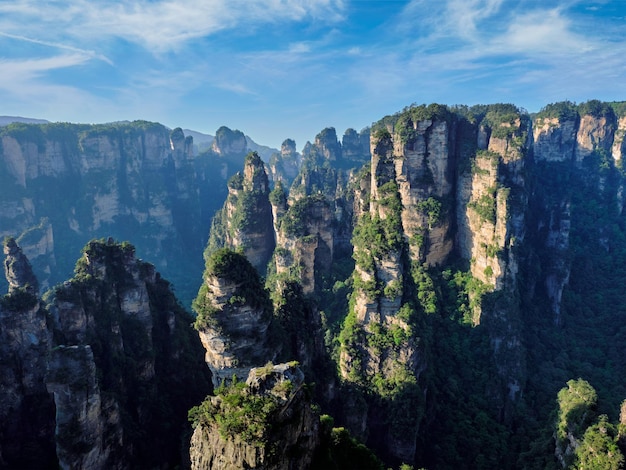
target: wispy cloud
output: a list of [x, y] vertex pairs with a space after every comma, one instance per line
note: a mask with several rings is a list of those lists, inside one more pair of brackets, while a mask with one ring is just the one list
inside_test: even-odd
[[[264, 23], [279, 23], [283, 21], [300, 21], [308, 18], [326, 22], [340, 21], [345, 7], [342, 0], [192, 0], [184, 2], [176, 0], [145, 0], [94, 2], [83, 0], [53, 0], [45, 2], [24, 0], [18, 4], [0, 4], [0, 30], [11, 35], [25, 34], [43, 41], [61, 42], [50, 38], [63, 37], [66, 41], [78, 40], [90, 43], [105, 39], [116, 38], [139, 44], [154, 52], [160, 52], [176, 49], [189, 40], [208, 36], [223, 30]], [[40, 28], [45, 24], [50, 25], [49, 29]]]
[[92, 50], [87, 50], [71, 46], [65, 44], [29, 38], [24, 36], [0, 32], [0, 36], [8, 38], [31, 43], [74, 52], [85, 55], [90, 58], [94, 58], [103, 61], [111, 65], [114, 63], [107, 57]]
[[0, 59], [0, 86], [18, 82], [23, 82], [37, 77], [46, 72], [62, 68], [70, 67], [85, 63], [89, 59], [85, 54], [68, 54], [40, 59]]

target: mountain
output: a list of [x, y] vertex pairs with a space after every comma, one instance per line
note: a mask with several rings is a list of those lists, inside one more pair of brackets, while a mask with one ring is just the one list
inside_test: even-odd
[[112, 236], [124, 240], [132, 239], [141, 257], [152, 259], [176, 287], [179, 297], [186, 305], [190, 305], [202, 273], [202, 253], [208, 237], [211, 218], [227, 194], [225, 183], [232, 174], [241, 169], [247, 148], [245, 139], [241, 150], [231, 149], [228, 138], [205, 151], [195, 156], [193, 139], [180, 129], [170, 130], [160, 124], [137, 121], [95, 125], [71, 124], [64, 123], [28, 124], [16, 122], [0, 128], [1, 153], [0, 160], [0, 177], [3, 189], [0, 199], [0, 235], [15, 237], [32, 263], [43, 290], [61, 282], [72, 274], [73, 262], [89, 239]]
[[0, 116], [0, 126], [5, 126], [14, 123], [38, 124], [45, 124], [49, 122], [41, 119], [27, 118], [15, 116]]
[[[136, 468], [176, 465], [198, 468], [414, 468], [449, 469], [622, 468], [626, 449], [626, 363], [620, 345], [624, 343], [626, 241], [624, 153], [626, 149], [626, 104], [594, 101], [552, 103], [532, 115], [512, 104], [466, 106], [412, 105], [359, 132], [348, 129], [340, 140], [334, 128], [325, 128], [298, 153], [290, 139], [266, 162], [249, 148], [244, 132], [220, 127], [209, 150], [194, 156], [193, 139], [181, 130], [143, 122], [98, 126], [13, 124], [2, 128], [1, 219], [5, 241], [7, 293], [0, 301], [1, 465]], [[87, 241], [73, 275], [62, 278], [58, 268], [79, 238], [107, 232], [127, 235], [138, 247], [108, 237]], [[194, 295], [195, 320], [186, 314], [157, 270], [168, 268]], [[158, 260], [155, 267], [139, 259], [140, 250]]]
[[210, 374], [202, 360], [202, 345], [190, 326], [192, 319], [178, 303], [168, 284], [151, 265], [135, 258], [134, 247], [127, 243], [119, 244], [110, 239], [89, 242], [76, 266], [75, 276], [50, 292], [44, 301], [38, 297], [35, 280], [30, 264], [15, 240], [9, 237], [5, 242], [5, 270], [11, 289], [0, 301], [0, 319], [2, 343], [0, 414], [3, 418], [0, 428], [1, 468], [104, 468], [173, 467], [187, 460], [186, 451], [181, 454], [180, 440], [187, 432], [187, 410], [211, 392]]
[[[308, 304], [274, 350], [286, 360], [305, 361], [305, 375], [317, 383], [316, 400], [335, 420], [376, 451], [388, 465], [410, 464], [432, 468], [546, 468], [606, 460], [623, 462], [624, 430], [615, 422], [626, 394], [621, 381], [626, 363], [614, 347], [622, 336], [608, 325], [621, 324], [624, 300], [621, 261], [624, 240], [623, 159], [626, 107], [621, 103], [590, 102], [577, 105], [568, 102], [549, 105], [533, 117], [510, 103], [470, 107], [412, 106], [372, 124], [370, 145], [371, 161], [363, 167], [347, 161], [333, 129], [324, 130], [304, 149], [300, 171], [288, 189], [283, 178], [271, 193], [258, 192], [248, 209], [228, 201], [213, 224], [207, 259], [224, 247], [246, 253], [274, 246], [270, 236], [265, 244], [245, 242], [249, 229], [268, 225], [266, 213], [253, 209], [269, 200], [276, 247], [267, 268], [256, 260], [258, 271], [267, 272], [266, 285], [274, 304], [274, 321], [285, 327], [304, 301], [280, 302], [284, 283], [296, 282]], [[583, 376], [590, 395], [598, 394], [582, 422], [569, 413], [567, 381]], [[221, 321], [221, 307], [213, 301], [207, 303], [203, 285], [195, 308], [205, 325]], [[564, 431], [555, 431], [554, 414], [561, 416]], [[205, 276], [209, 293], [216, 290], [208, 270]], [[593, 439], [601, 439], [604, 451], [594, 447]], [[232, 227], [236, 220], [247, 220], [245, 227]], [[238, 241], [218, 234], [239, 233]], [[242, 177], [230, 186], [244, 188]], [[296, 334], [304, 329], [311, 343]], [[292, 154], [287, 140], [282, 153]], [[323, 350], [313, 346], [323, 340]]]

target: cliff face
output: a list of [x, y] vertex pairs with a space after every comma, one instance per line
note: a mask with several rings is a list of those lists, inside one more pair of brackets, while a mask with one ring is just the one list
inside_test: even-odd
[[228, 188], [229, 194], [222, 210], [215, 216], [208, 247], [205, 256], [210, 256], [212, 252], [220, 248], [241, 249], [258, 271], [264, 273], [275, 246], [274, 226], [272, 220], [272, 210], [269, 200], [270, 189], [267, 175], [262, 161], [257, 153], [249, 153], [245, 160], [243, 174], [238, 173], [229, 180]]
[[208, 259], [203, 284], [193, 305], [198, 315], [195, 325], [206, 351], [205, 360], [212, 373], [214, 386], [219, 386], [224, 380], [230, 381], [234, 375], [241, 379], [246, 378], [251, 368], [273, 360], [278, 351], [272, 349], [272, 344], [276, 344], [277, 338], [272, 338], [272, 310], [271, 303], [255, 269], [244, 256], [227, 249], [222, 249], [213, 253]]
[[[12, 291], [0, 301], [0, 334], [2, 341], [0, 376], [3, 385], [0, 400], [2, 465], [11, 468], [39, 468], [59, 465], [63, 468], [135, 468], [139, 466], [174, 466], [183, 461], [178, 441], [187, 419], [187, 410], [211, 390], [209, 373], [202, 360], [202, 346], [189, 326], [191, 321], [153, 266], [136, 259], [132, 245], [100, 241], [90, 241], [77, 265], [75, 277], [54, 289], [45, 308], [37, 295], [30, 265], [13, 239], [5, 240], [6, 271]], [[31, 444], [36, 451], [26, 451]]]
[[179, 129], [170, 130], [159, 124], [138, 121], [105, 125], [51, 124], [32, 125], [13, 124], [0, 129], [0, 180], [3, 188], [0, 207], [0, 236], [14, 236], [32, 263], [43, 290], [71, 276], [75, 256], [88, 240], [106, 236], [132, 240], [143, 258], [158, 260], [158, 268], [177, 284], [184, 303], [190, 303], [194, 289], [189, 288], [199, 277], [202, 271], [201, 254], [204, 249], [212, 215], [225, 195], [224, 183], [240, 166], [244, 153], [228, 154], [236, 145], [226, 145], [217, 152], [207, 152], [197, 157], [193, 157], [193, 141]]
[[[489, 107], [473, 122], [438, 105], [409, 108], [392, 119], [383, 121], [376, 126], [371, 138], [372, 168], [355, 191], [355, 213], [358, 217], [353, 236], [355, 266], [351, 307], [341, 333], [340, 371], [344, 380], [363, 386], [380, 397], [382, 404], [370, 399], [360, 415], [353, 411], [353, 430], [370, 430], [369, 443], [385, 438], [384, 451], [400, 461], [414, 461], [423, 410], [417, 397], [425, 393], [428, 380], [421, 376], [428, 367], [429, 348], [442, 342], [429, 336], [429, 316], [439, 310], [433, 275], [456, 257], [466, 261], [477, 289], [468, 293], [471, 322], [485, 325], [499, 377], [491, 386], [501, 407], [507, 399], [515, 400], [525, 376], [516, 278], [519, 268], [518, 250], [526, 235], [525, 212], [527, 206], [523, 165], [528, 143], [529, 122], [513, 107]], [[375, 416], [382, 414], [394, 416], [408, 397], [416, 401], [412, 412], [390, 426], [377, 428]]]
[[[276, 470], [300, 469], [304, 470], [310, 468], [314, 453], [319, 445], [319, 415], [313, 410], [312, 403], [304, 390], [304, 375], [296, 366], [288, 364], [268, 365], [264, 367], [251, 369], [243, 388], [235, 386], [223, 391], [215, 397], [211, 397], [193, 413], [197, 424], [191, 441], [191, 469], [234, 470], [244, 468], [259, 468]], [[244, 415], [240, 414], [241, 409], [253, 403], [263, 403], [263, 411], [258, 407], [256, 413], [249, 411]], [[232, 426], [225, 426], [215, 419], [216, 415], [232, 417]], [[239, 402], [232, 401], [235, 396], [241, 397]], [[239, 426], [233, 422], [237, 419], [241, 421]]]
[[293, 203], [282, 217], [275, 222], [279, 226], [276, 236], [278, 249], [274, 253], [275, 268], [278, 275], [285, 275], [299, 278], [305, 293], [313, 293], [320, 275], [329, 271], [333, 259], [334, 239], [334, 219], [330, 204], [322, 195], [317, 196], [308, 196]]
[[[55, 435], [57, 454], [61, 468], [128, 468], [119, 457], [123, 443], [123, 431], [118, 403], [110, 399], [104, 404], [96, 376], [96, 366], [90, 345], [61, 346], [53, 351], [50, 359], [47, 380], [47, 387], [54, 397], [56, 412], [55, 420], [56, 426]], [[103, 408], [107, 410], [106, 417], [102, 412]]]
[[5, 273], [9, 281], [10, 293], [0, 299], [0, 387], [0, 468], [35, 468], [39, 466], [51, 467], [57, 464], [53, 442], [54, 428], [54, 404], [46, 389], [45, 377], [47, 356], [52, 343], [52, 335], [47, 326], [46, 312], [35, 292], [37, 283], [29, 263], [13, 239], [7, 239], [4, 246], [5, 258]]
[[222, 125], [216, 132], [215, 138], [212, 144], [212, 150], [219, 155], [227, 156], [226, 155], [238, 156], [239, 158], [243, 158], [247, 152], [247, 143], [244, 133], [238, 130], [232, 130]]
[[[425, 262], [430, 265], [440, 264], [444, 262], [453, 248], [452, 238], [449, 232], [451, 219], [449, 212], [452, 198], [455, 160], [453, 156], [456, 136], [450, 119], [446, 119], [446, 115], [435, 115], [431, 118], [419, 120], [408, 116], [396, 124], [396, 129], [392, 137], [393, 143], [394, 178], [399, 187], [399, 192], [404, 210], [402, 212], [402, 223], [405, 235], [410, 241], [411, 257], [414, 261]], [[374, 140], [372, 144], [373, 162], [373, 174], [377, 174], [377, 164], [376, 145], [380, 144]]]

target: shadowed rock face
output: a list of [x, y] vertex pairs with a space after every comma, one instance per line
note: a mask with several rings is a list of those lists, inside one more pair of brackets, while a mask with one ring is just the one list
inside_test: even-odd
[[11, 292], [0, 300], [0, 378], [0, 468], [50, 468], [57, 465], [54, 447], [55, 409], [51, 395], [47, 391], [45, 382], [47, 359], [52, 343], [52, 334], [47, 325], [46, 312], [37, 296], [37, 282], [32, 273], [29, 262], [13, 239], [7, 239], [5, 243], [5, 271]]
[[6, 278], [9, 284], [9, 294], [13, 293], [19, 289], [23, 289], [30, 294], [34, 295], [38, 295], [38, 282], [33, 272], [29, 261], [24, 254], [13, 238], [10, 238], [5, 241], [4, 248], [5, 261], [4, 264]]
[[[77, 265], [75, 278], [55, 288], [46, 310], [34, 291], [22, 287], [36, 285], [28, 274], [28, 262], [15, 242], [10, 240], [5, 243], [7, 273], [14, 289], [0, 300], [0, 357], [4, 358], [0, 363], [0, 467], [17, 468], [136, 468], [140, 466], [176, 466], [184, 459], [179, 446], [180, 433], [187, 420], [187, 410], [211, 391], [209, 372], [203, 362], [201, 344], [189, 325], [192, 320], [180, 306], [153, 266], [136, 259], [132, 245], [110, 241], [90, 241]], [[165, 409], [161, 405], [161, 400], [169, 405]]]
[[[128, 468], [149, 462], [153, 465], [171, 464], [181, 460], [177, 443], [170, 436], [186, 422], [186, 410], [210, 391], [209, 375], [202, 361], [201, 347], [189, 325], [191, 319], [177, 303], [169, 288], [169, 284], [160, 277], [153, 266], [135, 258], [134, 246], [127, 244], [118, 244], [110, 239], [106, 241], [92, 241], [85, 247], [83, 256], [77, 264], [76, 277], [55, 290], [51, 311], [58, 344], [48, 366], [48, 389], [54, 394], [57, 411], [57, 450], [60, 461], [67, 463], [68, 468]], [[67, 439], [67, 432], [78, 430], [83, 440]], [[160, 410], [160, 399], [169, 402], [167, 410]], [[137, 437], [132, 429], [142, 429], [143, 437]]]

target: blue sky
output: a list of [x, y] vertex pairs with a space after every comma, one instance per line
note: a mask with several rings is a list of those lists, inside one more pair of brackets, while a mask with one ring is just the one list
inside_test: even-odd
[[412, 103], [468, 104], [510, 102], [534, 112], [547, 103], [568, 99], [579, 103], [593, 98], [609, 101], [626, 99], [626, 0], [108, 0], [1, 0], [0, 5], [0, 115], [15, 115], [59, 121], [96, 123], [120, 120], [144, 119], [212, 134], [222, 125], [243, 131], [259, 143], [279, 147], [284, 138], [295, 138], [299, 150], [324, 127], [334, 126], [340, 136], [349, 126], [358, 130]]

